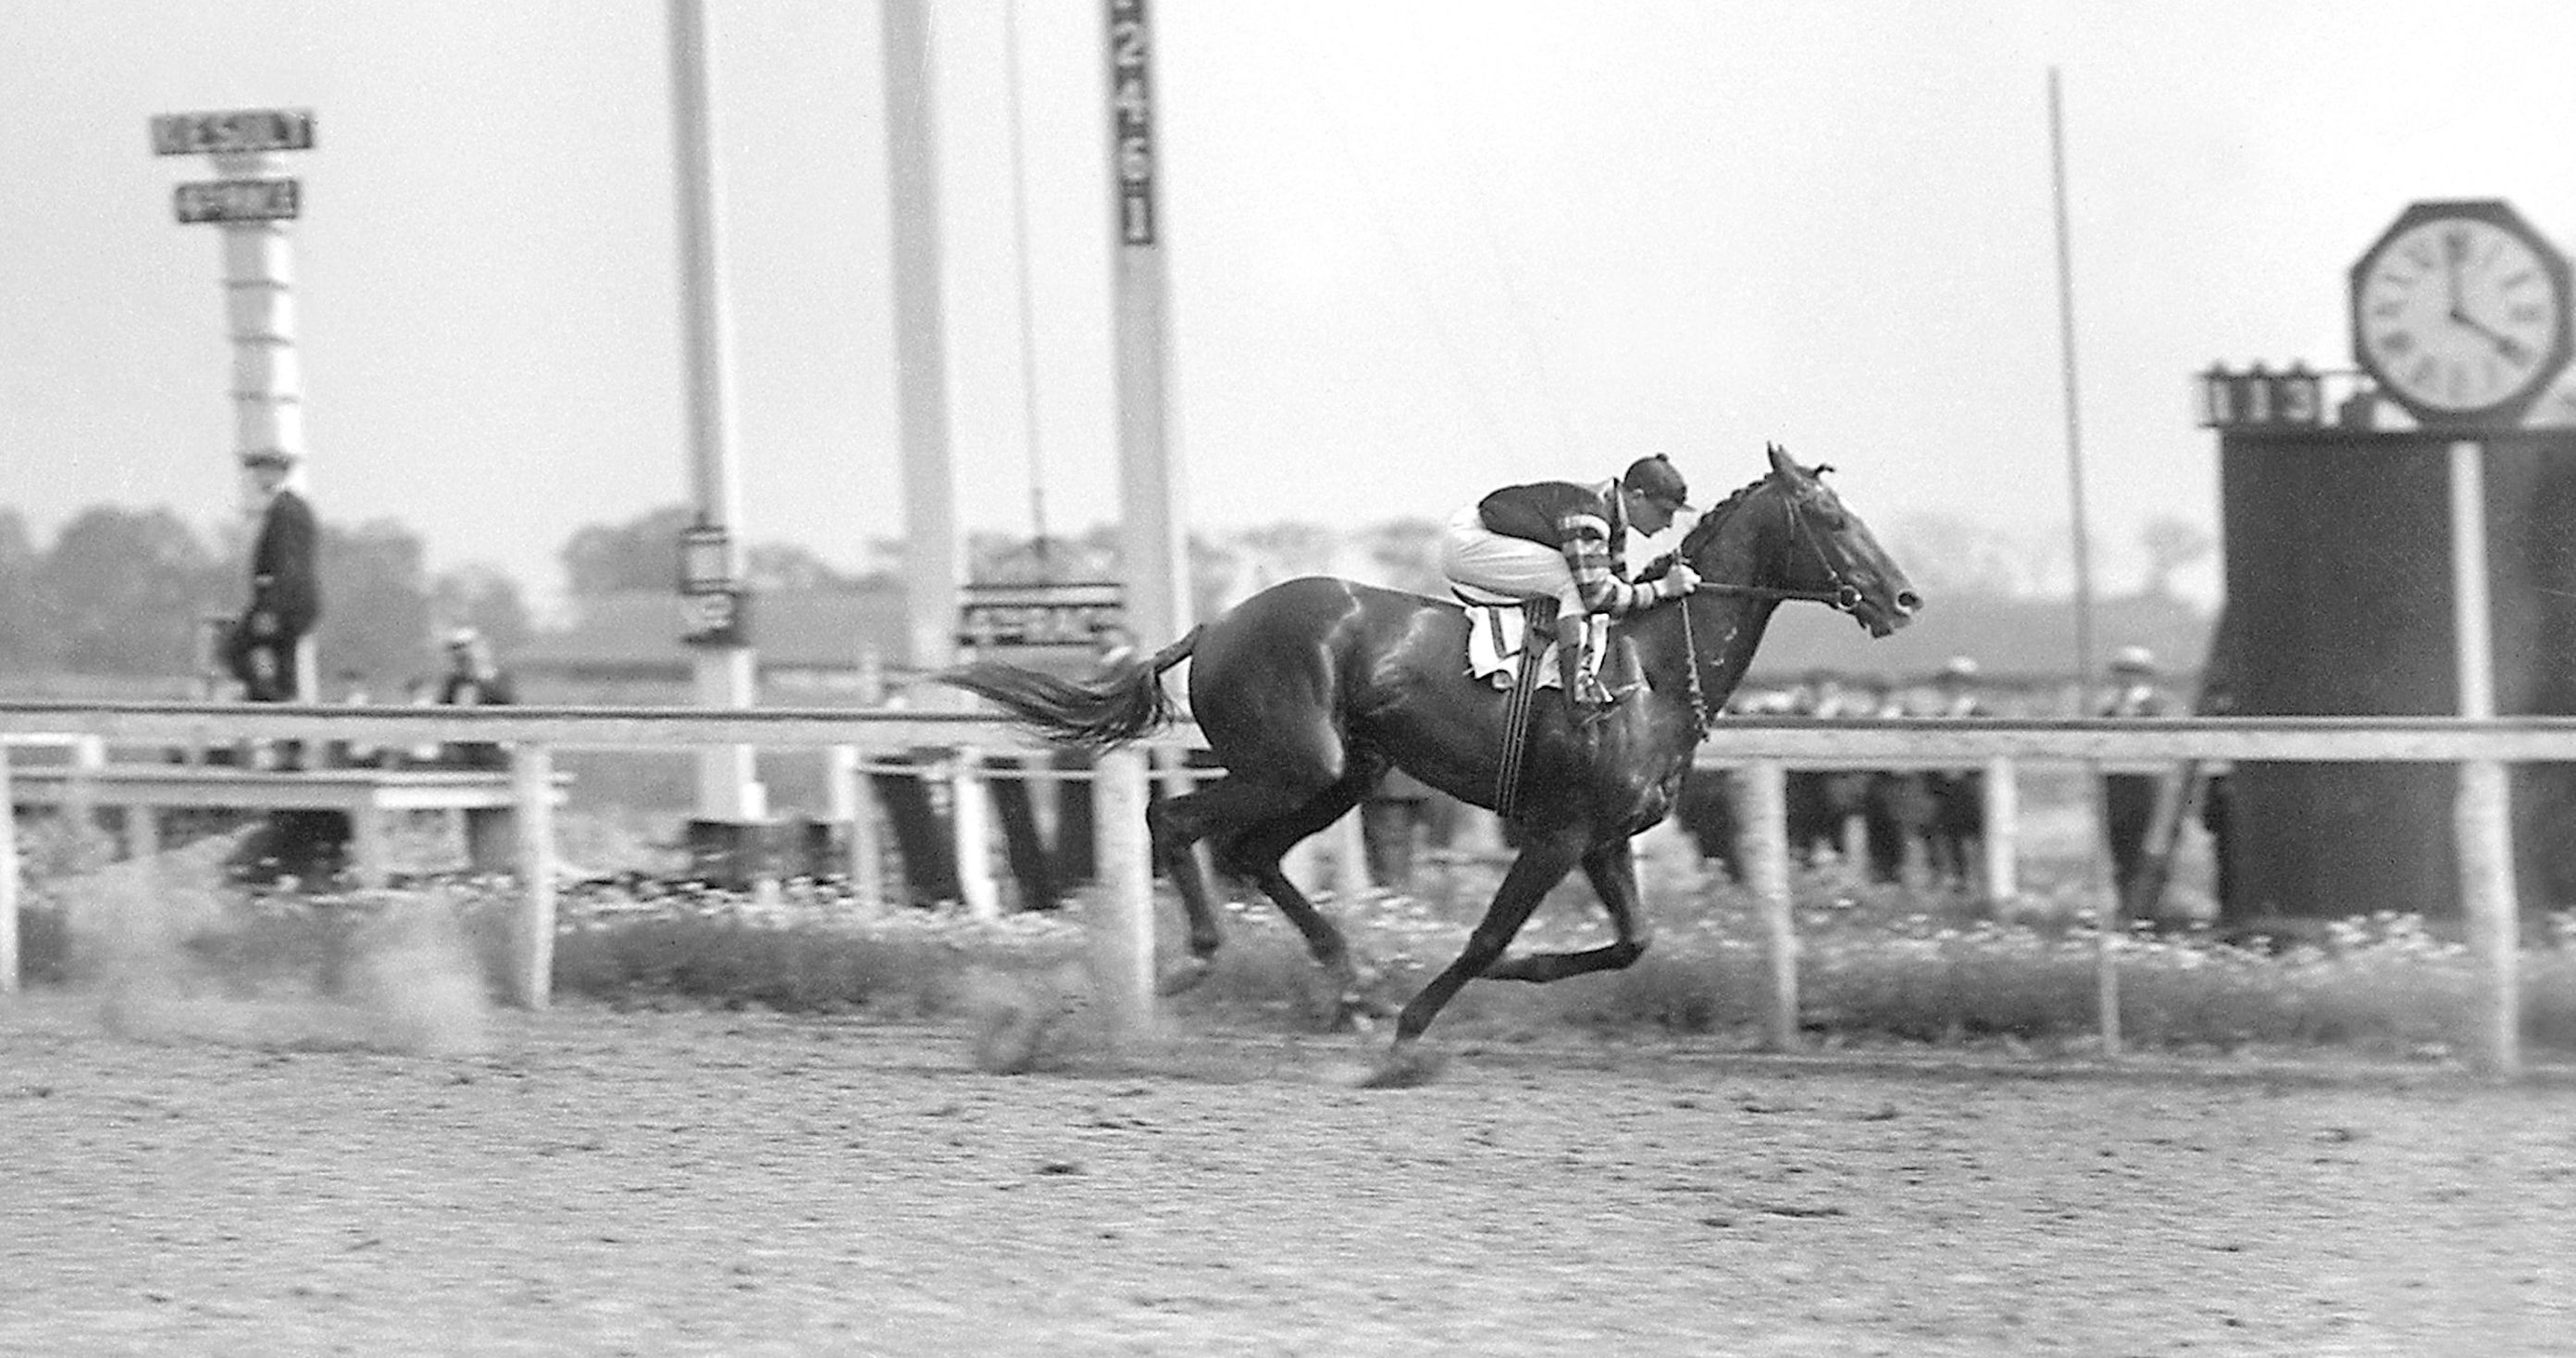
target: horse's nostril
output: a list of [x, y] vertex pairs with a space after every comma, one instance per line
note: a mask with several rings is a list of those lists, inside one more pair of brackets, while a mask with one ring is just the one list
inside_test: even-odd
[[1897, 604], [1900, 609], [1908, 613], [1912, 613], [1920, 608], [1922, 601], [1920, 596], [1914, 591], [1909, 590], [1899, 592], [1896, 599]]

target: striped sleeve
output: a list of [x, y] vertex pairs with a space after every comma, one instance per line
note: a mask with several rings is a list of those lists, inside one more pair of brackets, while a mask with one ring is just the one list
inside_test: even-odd
[[1632, 584], [1621, 578], [1613, 565], [1607, 521], [1597, 515], [1579, 512], [1558, 519], [1559, 543], [1587, 612], [1621, 616], [1646, 608], [1657, 600], [1658, 592], [1651, 584]]

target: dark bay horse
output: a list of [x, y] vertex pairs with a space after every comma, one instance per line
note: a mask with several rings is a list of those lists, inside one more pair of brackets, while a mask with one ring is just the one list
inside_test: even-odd
[[[1154, 856], [1180, 891], [1193, 958], [1163, 980], [1167, 994], [1202, 978], [1221, 942], [1215, 909], [1190, 848], [1205, 839], [1225, 870], [1259, 886], [1302, 933], [1313, 955], [1340, 983], [1346, 1013], [1362, 1004], [1366, 981], [1341, 932], [1281, 872], [1282, 855], [1356, 807], [1392, 766], [1477, 807], [1497, 807], [1508, 696], [1467, 674], [1467, 612], [1458, 604], [1332, 578], [1306, 577], [1272, 586], [1124, 672], [1082, 684], [992, 661], [945, 671], [942, 680], [989, 698], [1057, 743], [1103, 749], [1149, 734], [1179, 715], [1159, 675], [1190, 658], [1189, 706], [1225, 776], [1158, 804], [1150, 817]], [[1667, 816], [1698, 742], [1744, 674], [1776, 606], [1793, 598], [1832, 604], [1877, 637], [1907, 625], [1921, 602], [1903, 573], [1813, 468], [1802, 468], [1774, 446], [1768, 474], [1707, 510], [1678, 547], [1704, 582], [1694, 593], [1615, 622], [1603, 673], [1619, 700], [1591, 722], [1576, 723], [1557, 694], [1533, 703], [1512, 823], [1520, 852], [1460, 955], [1402, 1006], [1381, 1083], [1404, 1083], [1414, 1044], [1442, 1007], [1474, 977], [1543, 981], [1631, 965], [1648, 944], [1630, 838]], [[1506, 956], [1506, 950], [1544, 895], [1578, 865], [1608, 913], [1615, 941], [1592, 949]]]

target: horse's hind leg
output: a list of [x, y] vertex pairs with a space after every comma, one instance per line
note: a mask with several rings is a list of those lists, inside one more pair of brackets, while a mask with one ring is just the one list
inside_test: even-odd
[[1335, 1026], [1344, 1025], [1357, 1015], [1382, 1011], [1367, 993], [1374, 978], [1356, 960], [1341, 929], [1300, 891], [1285, 873], [1281, 863], [1289, 849], [1334, 823], [1360, 803], [1382, 774], [1382, 767], [1355, 768], [1341, 780], [1289, 814], [1248, 826], [1216, 845], [1219, 861], [1230, 871], [1258, 885], [1302, 935], [1314, 960], [1332, 977], [1337, 988]]
[[1315, 790], [1254, 781], [1230, 773], [1186, 793], [1155, 803], [1148, 813], [1154, 858], [1179, 893], [1187, 925], [1190, 959], [1167, 971], [1157, 984], [1164, 995], [1186, 990], [1204, 979], [1223, 940], [1210, 887], [1191, 849], [1198, 841], [1214, 837], [1222, 845], [1250, 827], [1287, 816], [1313, 797]]
[[1613, 942], [1599, 947], [1571, 952], [1532, 953], [1499, 960], [1482, 974], [1488, 978], [1546, 982], [1595, 971], [1624, 969], [1645, 952], [1649, 940], [1636, 873], [1632, 840], [1622, 839], [1585, 851], [1580, 864], [1610, 920], [1614, 934]]

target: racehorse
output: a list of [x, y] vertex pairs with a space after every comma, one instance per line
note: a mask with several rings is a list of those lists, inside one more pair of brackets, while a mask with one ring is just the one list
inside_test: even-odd
[[[1630, 838], [1666, 817], [1697, 745], [1743, 676], [1776, 606], [1791, 599], [1829, 603], [1881, 638], [1908, 623], [1922, 603], [1904, 574], [1821, 477], [1772, 446], [1769, 473], [1708, 509], [1675, 550], [1702, 579], [1695, 592], [1613, 622], [1603, 668], [1617, 701], [1585, 721], [1560, 701], [1531, 702], [1516, 796], [1499, 787], [1510, 697], [1467, 673], [1468, 614], [1462, 605], [1339, 579], [1306, 576], [1269, 587], [1125, 671], [1080, 683], [989, 660], [944, 671], [940, 680], [987, 697], [1056, 743], [1103, 750], [1154, 732], [1179, 715], [1159, 676], [1187, 657], [1189, 707], [1224, 775], [1149, 812], [1154, 857], [1180, 892], [1192, 958], [1162, 979], [1167, 994], [1201, 980], [1222, 942], [1215, 910], [1190, 848], [1205, 839], [1223, 869], [1261, 888], [1303, 935], [1313, 957], [1339, 982], [1343, 1018], [1367, 1009], [1366, 980], [1343, 935], [1281, 872], [1282, 855], [1359, 804], [1391, 766], [1480, 808], [1506, 803], [1518, 854], [1460, 954], [1401, 1007], [1388, 1057], [1370, 1084], [1405, 1084], [1423, 1076], [1414, 1045], [1442, 1007], [1474, 977], [1542, 982], [1632, 965], [1649, 942]], [[1505, 953], [1546, 892], [1579, 865], [1615, 931], [1612, 943], [1575, 952]]]

